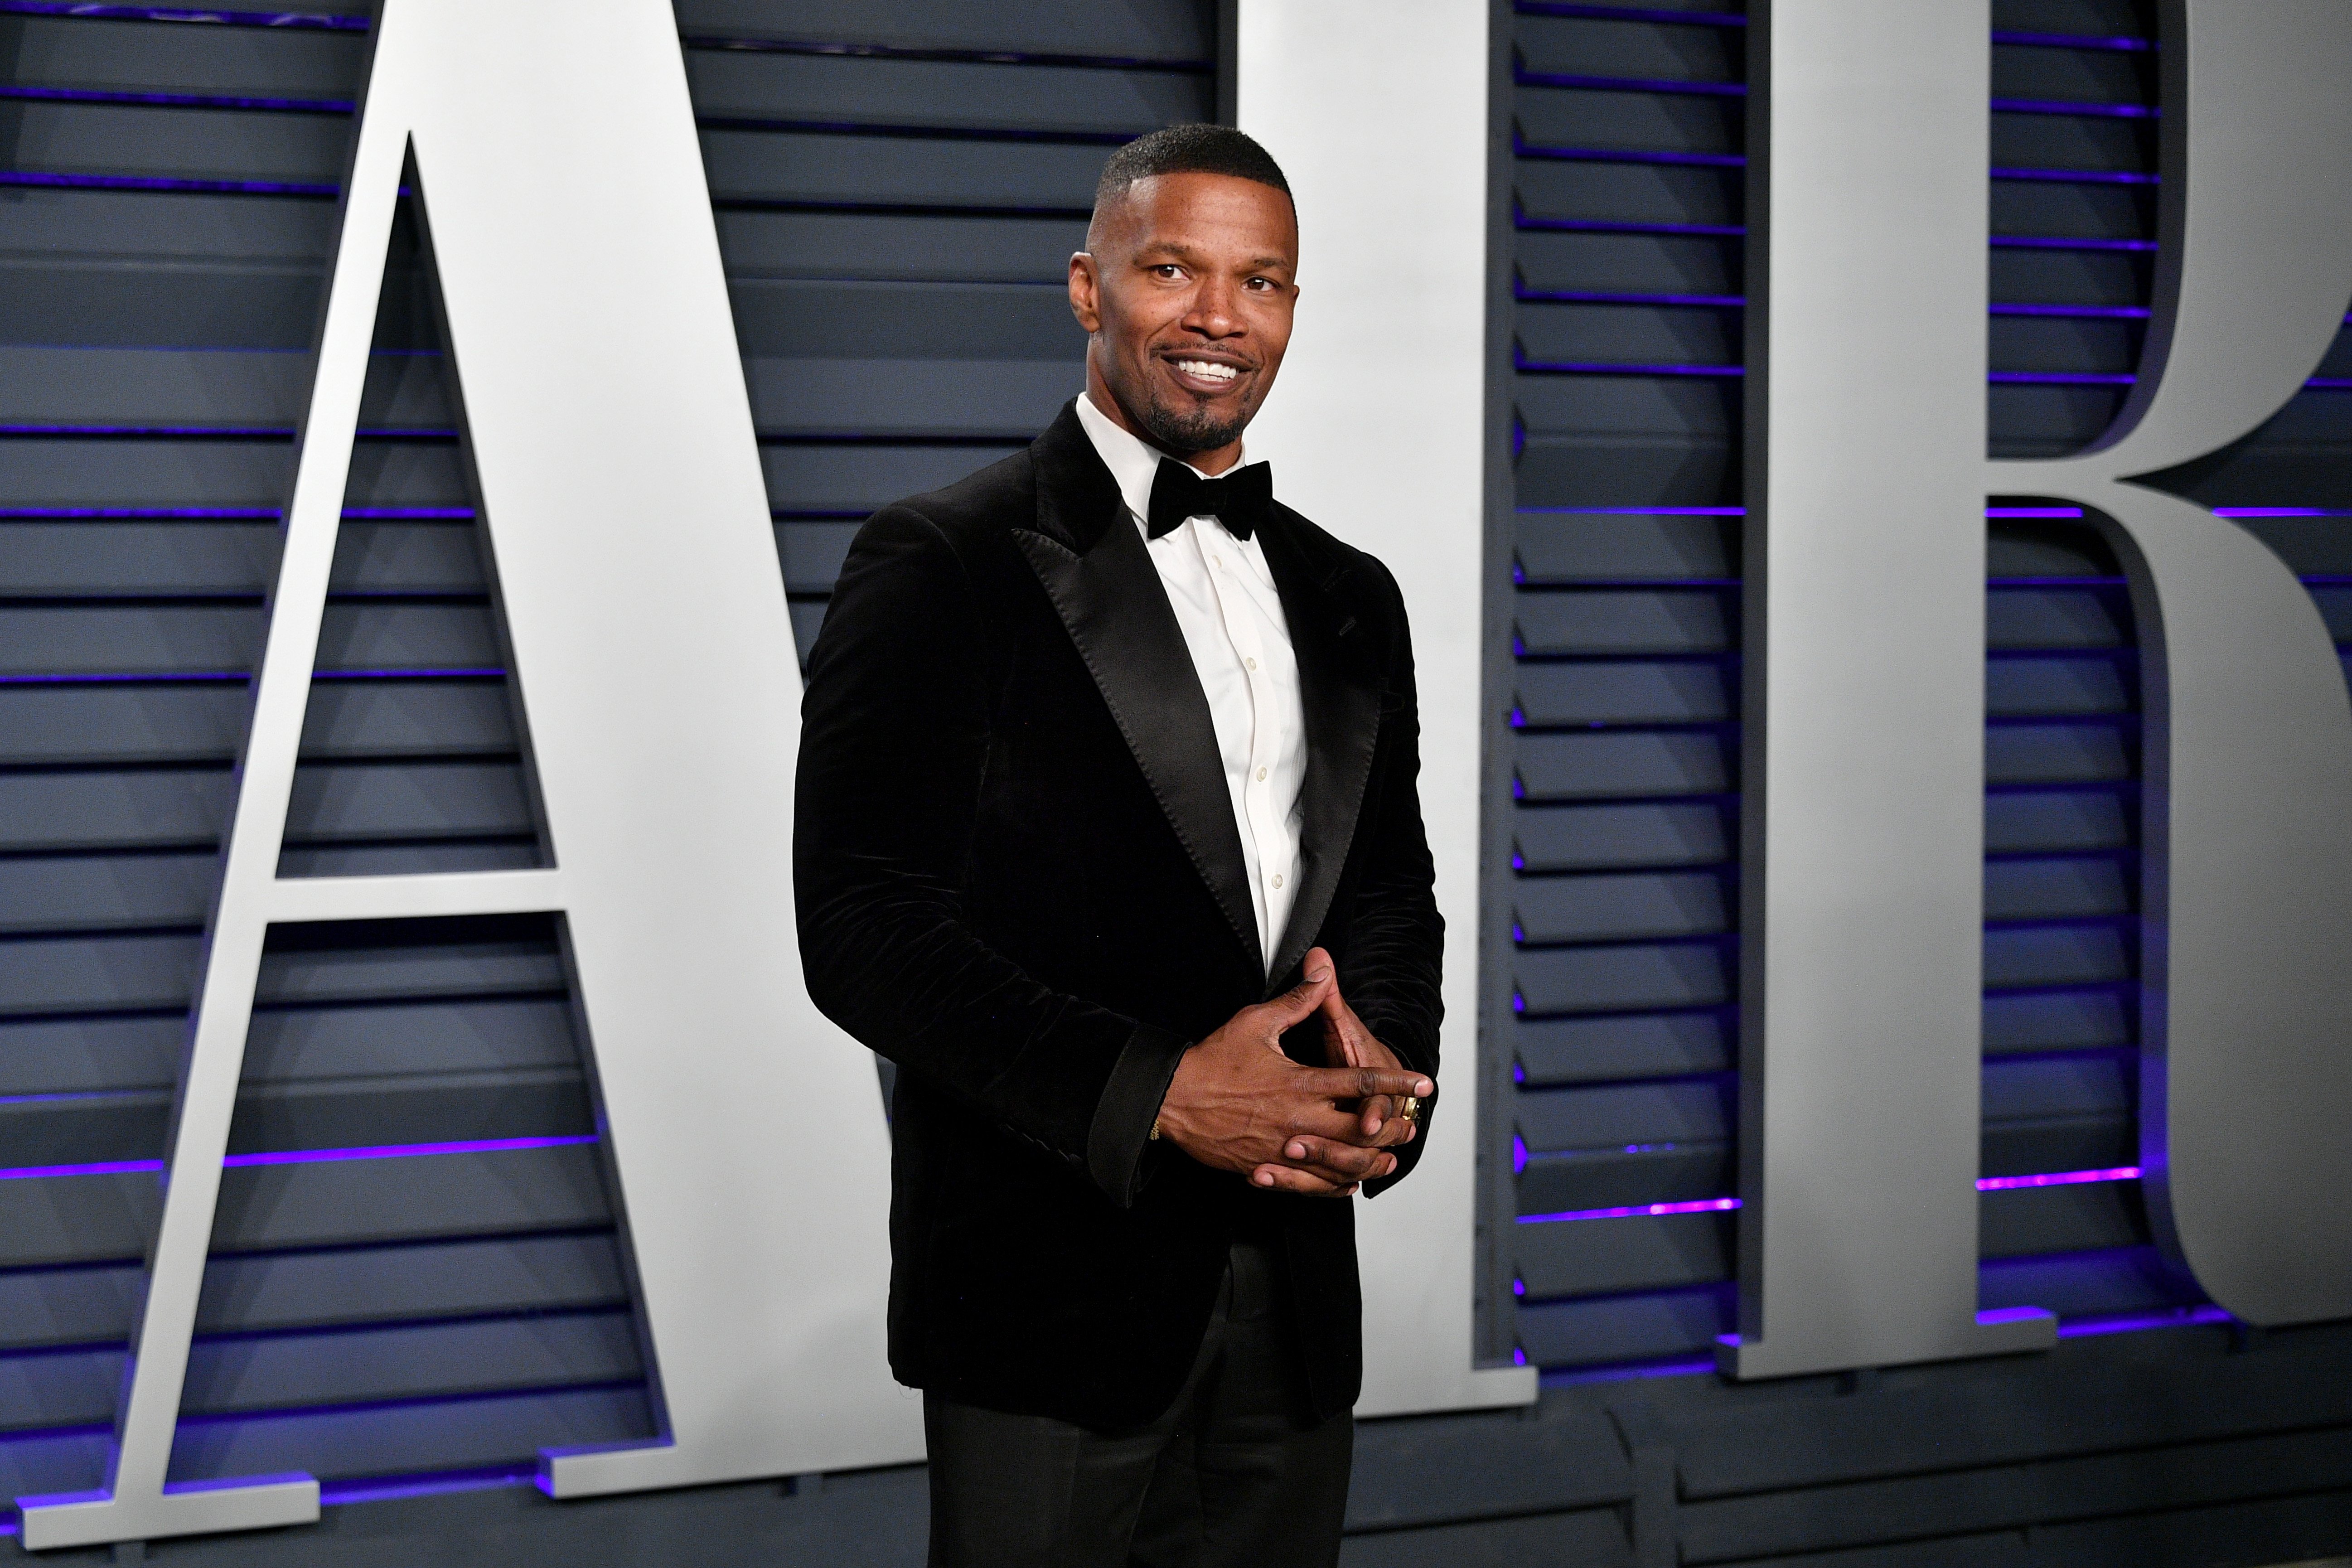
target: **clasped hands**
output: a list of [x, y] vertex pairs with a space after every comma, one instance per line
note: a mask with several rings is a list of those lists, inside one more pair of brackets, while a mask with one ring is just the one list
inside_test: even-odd
[[[1427, 1075], [1411, 1071], [1361, 1024], [1339, 990], [1334, 963], [1319, 946], [1307, 954], [1302, 984], [1271, 1001], [1244, 1008], [1182, 1057], [1161, 1106], [1159, 1133], [1202, 1164], [1243, 1174], [1259, 1187], [1319, 1196], [1348, 1196], [1364, 1181], [1386, 1176], [1397, 1168], [1397, 1157], [1387, 1151], [1417, 1136], [1416, 1124], [1394, 1114], [1394, 1097], [1433, 1095], [1435, 1084]], [[1281, 1051], [1282, 1034], [1319, 1014], [1323, 1020], [1327, 1067], [1311, 1068], [1294, 1062]]]

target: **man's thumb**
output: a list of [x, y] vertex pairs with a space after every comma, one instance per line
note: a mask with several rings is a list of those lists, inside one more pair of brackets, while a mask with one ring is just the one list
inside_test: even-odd
[[1267, 1005], [1276, 1014], [1276, 1028], [1286, 1028], [1307, 1018], [1318, 1009], [1331, 988], [1332, 977], [1328, 962], [1316, 969], [1297, 985], [1278, 996]]

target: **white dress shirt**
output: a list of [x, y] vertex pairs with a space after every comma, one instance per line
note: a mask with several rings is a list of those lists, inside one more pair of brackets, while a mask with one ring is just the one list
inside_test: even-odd
[[[1211, 712], [1250, 884], [1263, 960], [1270, 971], [1297, 893], [1306, 743], [1298, 671], [1281, 602], [1258, 539], [1237, 540], [1213, 516], [1196, 516], [1147, 544], [1183, 636]], [[1078, 418], [1116, 480], [1139, 532], [1146, 531], [1152, 484], [1163, 454], [1109, 420], [1082, 393], [1076, 402]]]

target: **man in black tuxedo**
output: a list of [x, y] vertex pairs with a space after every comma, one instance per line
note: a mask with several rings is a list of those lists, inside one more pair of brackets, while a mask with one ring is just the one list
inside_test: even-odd
[[1378, 1192], [1410, 1170], [1436, 1087], [1442, 929], [1417, 797], [1417, 711], [1405, 609], [1389, 572], [1273, 500], [1266, 465], [1242, 465], [1242, 433], [1276, 379], [1296, 299], [1297, 223], [1284, 175], [1255, 142], [1223, 127], [1181, 126], [1130, 142], [1108, 162], [1069, 298], [1089, 336], [1087, 389], [1028, 449], [941, 490], [884, 508], [859, 531], [809, 663], [794, 856], [802, 947], [811, 994], [848, 1032], [896, 1064], [889, 1354], [899, 1381], [925, 1391], [935, 1564], [1330, 1564], [1337, 1557], [1363, 1358], [1350, 1197]]

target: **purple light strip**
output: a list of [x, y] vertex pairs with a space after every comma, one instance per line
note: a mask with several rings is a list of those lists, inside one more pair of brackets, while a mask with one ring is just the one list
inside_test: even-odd
[[1994, 384], [2054, 385], [2133, 385], [2137, 378], [2134, 374], [2123, 373], [1996, 372], [1988, 374], [1988, 383]]
[[1557, 507], [1516, 509], [1522, 514], [1534, 515], [1551, 514], [1609, 516], [1694, 516], [1744, 517], [1747, 510], [1741, 506], [1640, 506], [1636, 507]]
[[474, 520], [478, 515], [471, 507], [345, 507], [341, 515], [344, 521], [411, 520]]
[[1746, 97], [1748, 89], [1742, 83], [1713, 83], [1653, 79], [1627, 79], [1576, 74], [1549, 73], [1519, 69], [1513, 74], [1517, 85], [1625, 92], [1725, 97]]
[[312, 677], [314, 680], [334, 680], [503, 678], [509, 673], [501, 667], [451, 667], [378, 669], [315, 669]]
[[248, 671], [149, 671], [138, 672], [39, 674], [0, 674], [0, 686], [76, 685], [129, 684], [164, 681], [247, 681], [251, 677]]
[[2001, 1191], [2138, 1180], [2143, 1173], [2137, 1165], [2113, 1168], [1981, 1178], [1974, 1184], [1979, 1192]]
[[0, 186], [15, 185], [45, 188], [121, 190], [214, 194], [242, 194], [333, 197], [341, 195], [338, 185], [305, 183], [108, 175], [90, 175], [27, 171], [0, 171]]
[[161, 1160], [144, 1160], [40, 1166], [0, 1168], [0, 1180], [7, 1180], [133, 1173], [160, 1173], [164, 1167]]
[[1995, 235], [1990, 237], [1990, 246], [1994, 248], [2081, 250], [2109, 250], [2129, 252], [2155, 252], [2158, 247], [2157, 241], [2144, 239], [2116, 239], [2098, 237], [2079, 237]]
[[1990, 177], [1996, 180], [2056, 183], [2088, 183], [2153, 185], [2160, 183], [2157, 174], [2125, 171], [2088, 171], [1995, 167], [1990, 171]]
[[2045, 507], [1987, 507], [1985, 512], [1988, 519], [2080, 519], [2084, 515], [2081, 507], [2049, 506]]
[[2147, 308], [2136, 306], [2100, 306], [1997, 302], [1989, 306], [1989, 313], [1994, 316], [2046, 317], [2138, 320], [2149, 319], [2151, 313]]
[[2111, 104], [2063, 100], [2049, 100], [1993, 98], [1990, 101], [1991, 110], [2000, 112], [2072, 116], [2154, 119], [2160, 115], [2157, 106], [2138, 103]]
[[1995, 29], [1991, 34], [1991, 43], [2001, 45], [2138, 52], [2155, 50], [2156, 41], [2147, 37], [2112, 36], [2106, 37], [2005, 30]]
[[2305, 383], [2305, 389], [2332, 390], [2352, 390], [2352, 377], [2312, 377]]
[[1741, 1200], [1736, 1197], [1715, 1198], [1641, 1205], [1561, 1212], [1541, 1215], [1517, 1216], [1517, 1223], [1523, 1225], [1636, 1217], [1645, 1217], [1737, 1210], [1741, 1206]]
[[2219, 1306], [2206, 1305], [2176, 1309], [2162, 1312], [2093, 1317], [2062, 1321], [2057, 1329], [2058, 1338], [2065, 1339], [2189, 1326], [2225, 1325], [2232, 1321], [2230, 1314]]
[[179, 93], [139, 92], [9, 85], [0, 85], [0, 99], [101, 104], [240, 110], [348, 115], [356, 108], [352, 100], [227, 97]]
[[95, 4], [80, 0], [0, 0], [0, 13], [92, 18], [365, 32], [371, 24], [363, 17], [291, 13]]
[[221, 1163], [224, 1168], [430, 1156], [585, 1145], [598, 1142], [597, 1133], [552, 1137], [537, 1137], [252, 1153], [226, 1156]]
[[388, 1500], [530, 1485], [536, 1479], [536, 1463], [475, 1469], [401, 1476], [367, 1478], [321, 1483], [320, 1502], [325, 1505]]
[[1714, 1358], [1690, 1359], [1576, 1369], [1559, 1372], [1545, 1371], [1541, 1375], [1542, 1385], [1550, 1387], [1711, 1373], [1719, 1370]]
[[2237, 507], [2212, 509], [2216, 517], [2243, 519], [2287, 518], [2319, 518], [2352, 516], [2352, 511], [2298, 507]]
[[294, 434], [292, 427], [267, 426], [144, 426], [0, 424], [0, 437], [144, 437], [262, 439], [290, 439]]
[[1514, 353], [1516, 370], [1577, 374], [1733, 378], [1744, 376], [1744, 367], [1735, 365], [1620, 363], [1608, 362], [1550, 362], [1528, 359]]
[[247, 508], [136, 508], [18, 507], [0, 509], [0, 520], [16, 521], [176, 521], [183, 520], [278, 521], [283, 514], [273, 509]]

